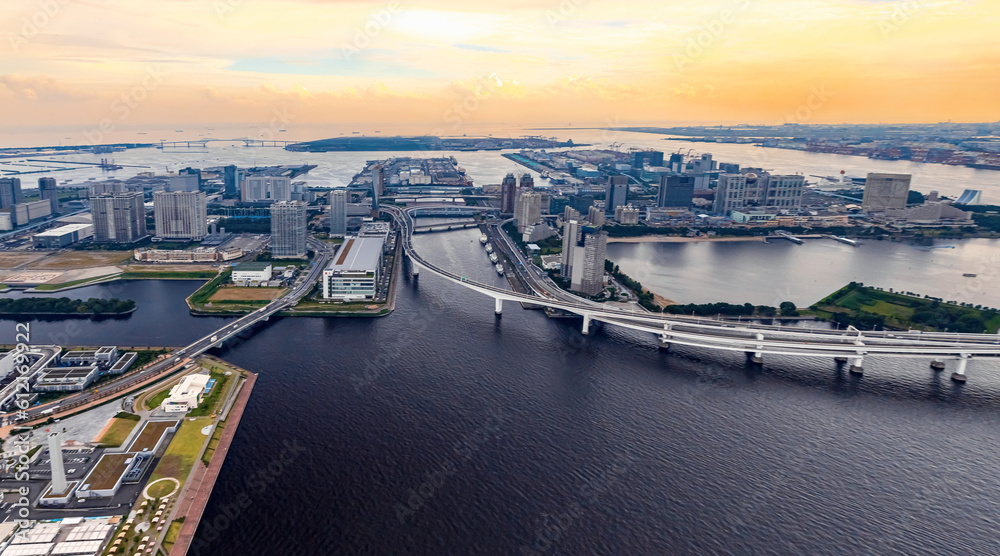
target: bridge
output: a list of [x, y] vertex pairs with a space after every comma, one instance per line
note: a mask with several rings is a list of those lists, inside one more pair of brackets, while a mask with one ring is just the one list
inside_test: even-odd
[[[515, 246], [518, 260], [515, 269], [534, 293], [521, 293], [473, 281], [431, 263], [419, 255], [412, 244], [413, 222], [411, 211], [391, 206], [385, 206], [380, 209], [392, 216], [400, 228], [404, 253], [416, 264], [451, 282], [493, 298], [495, 302], [495, 314], [501, 315], [504, 301], [522, 302], [556, 309], [583, 317], [582, 334], [588, 334], [592, 323], [598, 321], [625, 328], [655, 334], [666, 349], [672, 344], [743, 353], [755, 363], [762, 363], [764, 355], [774, 355], [831, 358], [841, 364], [850, 363], [850, 373], [863, 374], [864, 359], [869, 356], [933, 359], [932, 368], [943, 371], [945, 359], [957, 361], [952, 380], [965, 382], [969, 362], [975, 357], [1000, 357], [1000, 335], [880, 331], [799, 329], [731, 322], [620, 309], [588, 301], [559, 290], [540, 276], [540, 270], [533, 274], [525, 268], [529, 266]], [[502, 229], [494, 224], [502, 235]]]
[[[264, 307], [231, 322], [170, 355], [166, 358], [138, 372], [129, 374], [113, 382], [100, 387], [97, 393], [85, 390], [66, 397], [57, 402], [37, 406], [25, 411], [24, 417], [16, 426], [28, 426], [39, 423], [49, 418], [58, 418], [76, 413], [83, 407], [97, 403], [106, 398], [111, 399], [122, 396], [124, 392], [140, 389], [183, 368], [194, 358], [213, 348], [221, 347], [224, 342], [262, 322], [267, 321], [275, 314], [294, 305], [311, 290], [316, 281], [322, 274], [331, 255], [328, 244], [310, 238], [309, 245], [317, 252], [314, 261], [307, 273], [300, 277], [286, 295], [273, 301]], [[3, 416], [5, 425], [0, 431], [0, 437], [4, 437], [13, 427], [14, 414], [10, 413]]]
[[243, 142], [246, 147], [284, 147], [291, 144], [297, 143], [297, 141], [265, 140], [245, 138], [227, 139], [218, 139], [210, 138], [208, 139], [172, 141], [161, 141], [156, 143], [160, 149], [167, 147], [177, 147], [184, 146], [188, 148], [192, 146], [205, 147], [211, 142]]
[[477, 220], [470, 220], [466, 219], [452, 222], [434, 224], [419, 226], [414, 226], [412, 233], [424, 233], [462, 229], [473, 227], [478, 227], [479, 223]]

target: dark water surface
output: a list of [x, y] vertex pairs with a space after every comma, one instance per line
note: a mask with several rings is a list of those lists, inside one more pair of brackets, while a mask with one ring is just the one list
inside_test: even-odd
[[[920, 360], [902, 361], [868, 358], [863, 379], [837, 371], [832, 361], [768, 357], [763, 370], [745, 367], [743, 355], [682, 348], [661, 354], [652, 337], [607, 326], [581, 337], [578, 320], [557, 321], [508, 303], [502, 319], [494, 319], [492, 300], [423, 272], [418, 281], [401, 284], [395, 314], [381, 319], [281, 319], [218, 354], [260, 375], [190, 553], [219, 555], [362, 554], [996, 554], [1000, 530], [1000, 478], [995, 469], [999, 454], [1000, 364], [974, 360], [968, 384], [959, 387]], [[197, 337], [226, 320], [189, 317], [179, 303], [197, 284], [170, 282], [131, 282], [120, 296], [136, 299], [141, 309], [126, 322], [84, 323], [79, 342], [179, 344]], [[416, 247], [430, 259], [481, 280], [498, 280], [476, 239], [478, 230], [416, 237]], [[44, 323], [33, 330], [49, 334], [64, 323]], [[13, 324], [0, 338], [13, 339]]]

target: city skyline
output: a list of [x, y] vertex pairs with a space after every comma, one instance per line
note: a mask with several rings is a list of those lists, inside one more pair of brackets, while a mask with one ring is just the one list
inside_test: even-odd
[[91, 7], [55, 0], [48, 3], [10, 2], [0, 8], [8, 25], [4, 70], [0, 72], [0, 99], [10, 108], [8, 125], [37, 127], [67, 125], [95, 128], [106, 118], [116, 127], [204, 122], [236, 123], [277, 121], [280, 127], [311, 123], [426, 124], [427, 131], [455, 132], [473, 123], [615, 125], [638, 122], [781, 123], [996, 121], [999, 102], [994, 94], [1000, 84], [991, 30], [1000, 22], [1000, 7], [985, 2], [959, 1], [784, 0], [640, 3], [628, 5], [572, 0], [546, 5], [516, 1], [481, 9], [445, 1], [399, 2], [153, 1], [139, 4], [108, 1]]

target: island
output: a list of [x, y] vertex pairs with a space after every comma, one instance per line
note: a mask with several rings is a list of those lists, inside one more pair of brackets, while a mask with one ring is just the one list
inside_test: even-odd
[[85, 301], [80, 299], [37, 297], [26, 297], [15, 299], [0, 299], [0, 316], [8, 316], [12, 315], [23, 316], [46, 316], [91, 317], [103, 315], [123, 315], [131, 313], [137, 308], [134, 300], [129, 300], [90, 298]]
[[468, 151], [537, 148], [552, 148], [582, 146], [571, 141], [561, 141], [536, 137], [508, 138], [480, 137], [396, 136], [392, 137], [347, 136], [290, 144], [284, 148], [289, 151], [308, 152], [360, 151]]

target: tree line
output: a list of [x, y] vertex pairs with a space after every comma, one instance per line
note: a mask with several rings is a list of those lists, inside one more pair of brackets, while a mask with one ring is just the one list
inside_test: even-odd
[[91, 298], [85, 301], [80, 299], [41, 297], [26, 297], [14, 299], [5, 298], [0, 300], [0, 313], [41, 314], [121, 314], [132, 310], [137, 306], [133, 300], [128, 300]]

